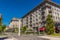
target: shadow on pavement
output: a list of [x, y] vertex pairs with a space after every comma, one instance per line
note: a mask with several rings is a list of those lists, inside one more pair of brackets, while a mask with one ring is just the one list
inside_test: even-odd
[[7, 37], [3, 37], [5, 38], [0, 38], [0, 40], [3, 40], [9, 38]]

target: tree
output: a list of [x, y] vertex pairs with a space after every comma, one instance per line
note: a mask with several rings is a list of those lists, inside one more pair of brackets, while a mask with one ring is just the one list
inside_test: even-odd
[[20, 28], [21, 32], [21, 33], [25, 33], [27, 28], [27, 26], [22, 27]]
[[0, 18], [0, 26], [2, 26], [2, 18]]
[[4, 31], [6, 29], [6, 25], [3, 25], [2, 27], [2, 31]]
[[45, 32], [48, 34], [53, 34], [54, 32], [54, 25], [53, 20], [51, 15], [48, 15], [46, 19], [46, 21]]
[[2, 18], [0, 16], [0, 32], [2, 32]]
[[6, 25], [2, 25], [2, 18], [0, 14], [0, 32], [4, 31], [6, 27]]
[[2, 26], [0, 26], [0, 34], [2, 31]]

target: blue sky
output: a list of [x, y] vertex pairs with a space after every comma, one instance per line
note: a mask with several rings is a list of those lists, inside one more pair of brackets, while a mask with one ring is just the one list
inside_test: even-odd
[[[8, 26], [10, 21], [13, 17], [20, 18], [27, 13], [37, 5], [43, 0], [0, 0], [0, 12], [2, 15], [2, 23]], [[59, 4], [60, 4], [60, 0], [51, 0], [53, 1]]]

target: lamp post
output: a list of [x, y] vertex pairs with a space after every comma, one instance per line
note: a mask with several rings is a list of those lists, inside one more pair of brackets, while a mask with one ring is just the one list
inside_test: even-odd
[[20, 28], [21, 24], [20, 26], [21, 22], [19, 18], [19, 25], [18, 29], [19, 33], [18, 31], [18, 36], [20, 36]]

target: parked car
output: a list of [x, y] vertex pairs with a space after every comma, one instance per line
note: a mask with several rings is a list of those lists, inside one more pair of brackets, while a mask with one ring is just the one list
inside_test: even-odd
[[40, 30], [38, 31], [42, 32], [46, 29], [43, 27], [42, 27], [38, 29]]
[[59, 31], [58, 27], [55, 27], [55, 32], [58, 33], [59, 33]]

